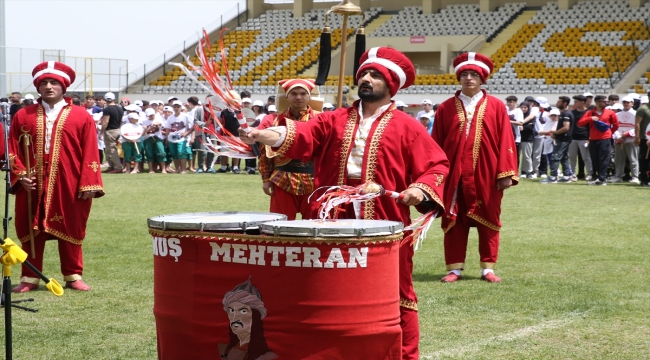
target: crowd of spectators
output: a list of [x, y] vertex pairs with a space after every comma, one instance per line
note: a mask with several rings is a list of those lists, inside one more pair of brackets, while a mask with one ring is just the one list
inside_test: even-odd
[[[521, 103], [516, 96], [506, 97], [506, 104], [517, 146], [517, 150], [520, 161], [520, 178], [535, 179], [540, 178], [542, 183], [569, 183], [584, 179], [590, 185], [604, 185], [626, 181], [648, 187], [648, 136], [650, 120], [650, 110], [648, 106], [648, 97], [630, 93], [621, 99], [618, 95], [594, 95], [590, 93], [570, 97], [561, 95], [555, 105], [551, 106], [544, 97], [526, 97]], [[562, 174], [557, 173], [561, 166]]]
[[[505, 100], [516, 144], [520, 167], [520, 178], [541, 179], [540, 183], [567, 183], [585, 180], [590, 185], [625, 182], [649, 186], [650, 111], [647, 97], [629, 93], [621, 99], [618, 95], [596, 96], [590, 93], [572, 96], [560, 96], [554, 106], [548, 103], [547, 98], [527, 96], [520, 102], [516, 96], [508, 96]], [[194, 95], [182, 101], [173, 95], [164, 101], [131, 100], [125, 97], [117, 101], [114, 94], [109, 92], [102, 97], [86, 96], [83, 101], [79, 96], [72, 95], [73, 104], [84, 107], [96, 122], [100, 157], [106, 172], [135, 174], [144, 170], [143, 164], [148, 163], [148, 172], [175, 173], [238, 173], [257, 174], [256, 159], [247, 159], [243, 170], [239, 159], [217, 156], [207, 151], [204, 145], [214, 140], [209, 134], [195, 130], [195, 125], [220, 131], [221, 126], [236, 136], [238, 124], [234, 113], [226, 109], [216, 112], [219, 121], [212, 121], [211, 114], [205, 114], [201, 101]], [[252, 101], [250, 92], [244, 91], [240, 94], [248, 125], [255, 128], [266, 114], [276, 114], [275, 96], [269, 97], [265, 103], [259, 100]], [[415, 118], [431, 133], [438, 105], [425, 98]], [[18, 92], [14, 92], [9, 99], [11, 116], [21, 108], [33, 104], [35, 98], [30, 93], [24, 97]], [[139, 140], [128, 140], [122, 136], [123, 126], [139, 127], [145, 131]], [[398, 99], [395, 104], [399, 110], [406, 111], [409, 106]], [[336, 107], [330, 103], [324, 103], [322, 111], [333, 111]]]
[[[622, 98], [614, 94], [608, 96], [586, 93], [572, 97], [560, 96], [555, 104], [549, 104], [546, 98], [528, 96], [520, 102], [516, 96], [508, 96], [505, 100], [516, 144], [520, 167], [520, 179], [539, 179], [541, 184], [567, 183], [585, 180], [588, 185], [602, 185], [624, 182], [649, 186], [650, 154], [648, 147], [650, 143], [650, 112], [647, 95], [629, 94]], [[437, 106], [427, 99], [421, 101], [423, 110], [414, 115], [431, 134]], [[398, 100], [395, 105], [403, 111], [410, 106]]]

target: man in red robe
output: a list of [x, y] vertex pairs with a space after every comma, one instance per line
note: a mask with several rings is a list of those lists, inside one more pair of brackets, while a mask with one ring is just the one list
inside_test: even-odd
[[518, 183], [516, 147], [506, 107], [502, 101], [487, 94], [481, 87], [494, 67], [490, 58], [473, 52], [459, 55], [453, 62], [457, 76], [461, 84], [461, 90], [440, 105], [435, 116], [432, 137], [441, 146], [450, 162], [450, 172], [445, 187], [444, 195], [446, 214], [442, 219], [442, 228], [445, 234], [444, 239], [445, 258], [448, 274], [442, 278], [442, 282], [454, 282], [461, 278], [461, 271], [464, 267], [468, 240], [469, 228], [476, 227], [479, 235], [479, 249], [482, 278], [489, 282], [501, 282], [500, 278], [494, 274], [493, 268], [497, 260], [499, 241], [501, 202], [504, 190]]
[[[262, 150], [259, 163], [259, 169], [263, 183], [263, 191], [271, 197], [270, 204], [270, 212], [285, 214], [289, 220], [295, 220], [296, 214], [300, 213], [303, 219], [309, 218], [310, 210], [308, 198], [314, 190], [313, 178], [314, 172], [313, 162], [304, 162], [281, 156], [271, 158], [267, 156], [265, 151]], [[311, 94], [315, 87], [314, 80], [304, 79], [289, 79], [280, 81], [279, 85], [285, 95], [278, 98], [278, 103], [282, 108], [284, 103], [288, 103], [288, 108], [279, 115], [266, 115], [258, 128], [262, 129], [272, 126], [276, 126], [280, 123], [286, 123], [285, 119], [290, 119], [296, 121], [305, 122], [315, 117], [320, 111], [315, 110], [310, 106]]]
[[[283, 156], [304, 161], [314, 160], [315, 170], [315, 186], [356, 185], [371, 181], [403, 194], [405, 198], [398, 202], [388, 197], [380, 197], [338, 214], [347, 218], [400, 220], [406, 225], [410, 224], [410, 206], [416, 206], [421, 213], [430, 209], [418, 205], [426, 199], [439, 210], [443, 209], [442, 194], [444, 181], [448, 171], [448, 161], [441, 150], [418, 121], [398, 110], [391, 99], [399, 89], [409, 87], [415, 79], [415, 70], [410, 60], [402, 53], [391, 48], [381, 47], [371, 49], [361, 57], [361, 64], [356, 75], [360, 100], [349, 107], [319, 114], [314, 120], [304, 123], [287, 119], [277, 127], [261, 130], [252, 130], [248, 136], [247, 141], [259, 141], [273, 148], [266, 148], [270, 156]], [[412, 283], [413, 257], [414, 247], [406, 245], [400, 248], [400, 307], [402, 334], [402, 359], [418, 359], [419, 330], [417, 312], [417, 299]], [[318, 203], [311, 202], [311, 218], [317, 218]]]
[[[36, 103], [18, 111], [12, 121], [9, 137], [9, 156], [12, 174], [12, 193], [16, 195], [15, 208], [15, 223], [17, 235], [29, 254], [30, 226], [33, 230], [35, 257], [30, 255], [27, 260], [38, 269], [42, 271], [45, 240], [57, 239], [62, 269], [67, 288], [86, 291], [91, 288], [82, 281], [83, 261], [81, 245], [85, 235], [86, 224], [90, 211], [92, 199], [104, 195], [101, 177], [95, 124], [92, 117], [81, 107], [72, 105], [72, 100], [64, 96], [66, 89], [75, 79], [74, 70], [62, 63], [50, 61], [37, 65], [32, 72], [34, 85], [41, 96]], [[39, 277], [23, 265], [20, 285], [14, 288], [13, 292], [27, 292], [38, 288]], [[32, 223], [28, 212], [28, 192], [31, 196]], [[28, 158], [32, 177], [26, 176]], [[25, 152], [24, 143], [29, 140], [29, 151]]]

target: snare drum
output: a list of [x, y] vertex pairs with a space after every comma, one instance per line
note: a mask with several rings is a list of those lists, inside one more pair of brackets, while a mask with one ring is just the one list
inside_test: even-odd
[[259, 230], [260, 224], [281, 220], [286, 220], [286, 216], [281, 214], [273, 213], [241, 212], [233, 211], [231, 212], [215, 212], [187, 213], [158, 216], [148, 219], [148, 225], [150, 229], [181, 231], [187, 231], [235, 233], [260, 234]]
[[[399, 249], [403, 227], [401, 223], [388, 221], [340, 220], [323, 222], [310, 220], [288, 221], [281, 219], [259, 225], [261, 235], [216, 232], [201, 230], [198, 220], [193, 228], [179, 230], [161, 227], [161, 222], [150, 219], [150, 232], [154, 238], [154, 244], [166, 242], [168, 251], [164, 256], [160, 252], [154, 257], [155, 295], [154, 313], [156, 318], [159, 359], [261, 358], [300, 359], [401, 359], [401, 337], [399, 299]], [[239, 339], [249, 339], [248, 348], [242, 347]]]

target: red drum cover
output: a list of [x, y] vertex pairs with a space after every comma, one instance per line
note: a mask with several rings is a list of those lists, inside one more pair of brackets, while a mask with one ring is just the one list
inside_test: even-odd
[[284, 237], [150, 229], [154, 248], [154, 313], [156, 322], [159, 359], [401, 359], [401, 338], [398, 283], [398, 265], [401, 234], [358, 238], [326, 238]]

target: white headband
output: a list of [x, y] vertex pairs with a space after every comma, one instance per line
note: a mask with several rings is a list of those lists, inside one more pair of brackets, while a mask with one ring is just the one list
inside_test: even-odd
[[368, 64], [375, 63], [381, 65], [397, 74], [400, 80], [400, 84], [399, 88], [402, 88], [406, 82], [406, 74], [400, 66], [395, 63], [383, 58], [378, 58], [377, 53], [380, 47], [375, 47], [370, 50], [368, 55], [368, 59], [362, 63], [359, 69]]
[[70, 79], [69, 75], [62, 71], [55, 69], [54, 66], [55, 62], [53, 61], [49, 61], [48, 63], [48, 67], [38, 72], [33, 76], [33, 80], [35, 80], [41, 76], [45, 74], [52, 74], [57, 75], [69, 81], [70, 81]]
[[490, 70], [488, 66], [484, 63], [476, 60], [475, 59], [476, 52], [469, 52], [468, 55], [468, 60], [461, 63], [455, 67], [454, 72], [458, 72], [461, 67], [468, 65], [476, 65], [487, 71], [488, 75], [490, 74]]

